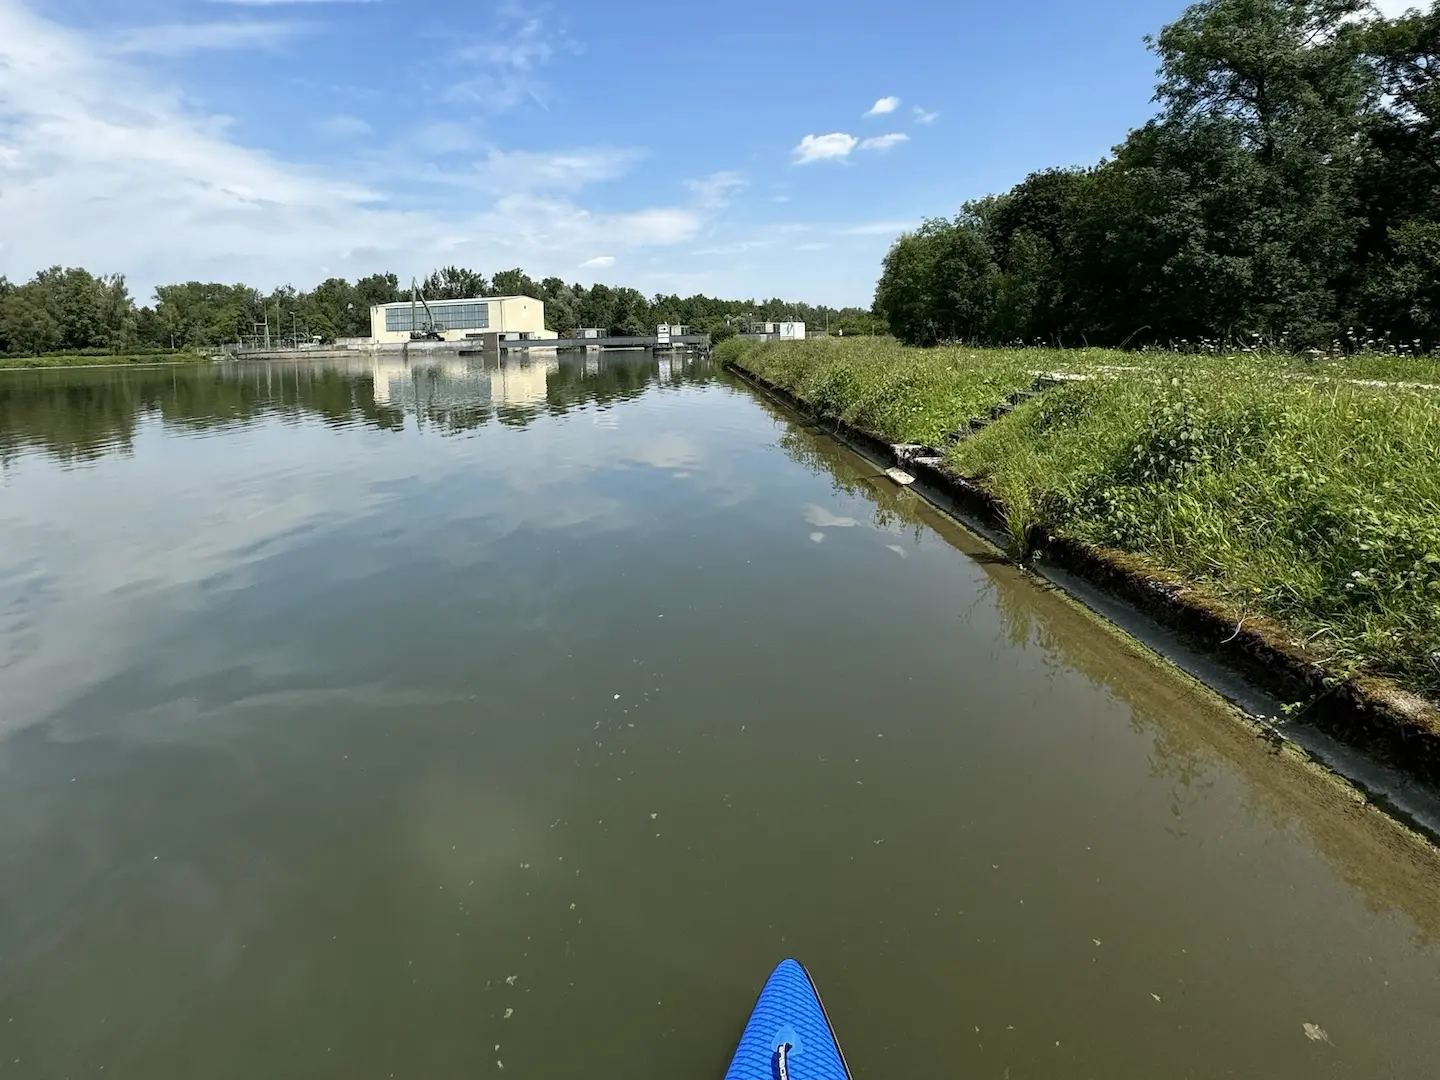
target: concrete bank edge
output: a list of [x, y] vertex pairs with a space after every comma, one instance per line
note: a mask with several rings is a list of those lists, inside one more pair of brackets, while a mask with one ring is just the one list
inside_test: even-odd
[[[1147, 615], [1196, 650], [1237, 673], [1259, 689], [1283, 701], [1302, 703], [1294, 716], [1341, 743], [1429, 785], [1440, 785], [1440, 707], [1381, 676], [1341, 677], [1299, 646], [1279, 623], [1241, 614], [1173, 573], [1150, 566], [1141, 557], [1046, 535], [1033, 537], [1046, 565], [1058, 567]], [[890, 441], [818, 410], [797, 395], [731, 360], [726, 369], [870, 456], [905, 469], [928, 486], [942, 492], [977, 519], [1003, 522], [1004, 504], [975, 481], [943, 466], [899, 460]], [[1234, 702], [1226, 688], [1212, 684], [1211, 688]]]

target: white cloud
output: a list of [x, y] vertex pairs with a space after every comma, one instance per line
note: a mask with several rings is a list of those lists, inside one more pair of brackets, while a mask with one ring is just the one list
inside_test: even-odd
[[796, 162], [802, 164], [824, 160], [842, 159], [848, 156], [858, 143], [856, 138], [846, 133], [831, 133], [822, 135], [806, 135], [793, 151]]
[[[244, 128], [198, 104], [167, 66], [111, 52], [106, 37], [59, 24], [44, 15], [47, 0], [0, 0], [0, 273], [21, 280], [54, 263], [125, 272], [139, 301], [148, 302], [153, 284], [181, 280], [247, 281], [265, 289], [288, 281], [305, 288], [330, 275], [350, 277], [391, 269], [406, 280], [448, 262], [485, 267], [523, 265], [533, 276], [566, 275], [598, 253], [617, 259], [612, 272], [649, 291], [735, 295], [777, 295], [834, 303], [869, 303], [874, 270], [891, 238], [914, 223], [817, 222], [758, 226], [714, 204], [741, 189], [730, 179], [700, 176], [665, 203], [598, 202], [587, 185], [632, 172], [644, 151], [620, 147], [545, 148], [532, 142], [523, 152], [496, 144], [491, 129], [460, 116], [407, 129], [402, 140], [386, 141], [387, 128], [358, 106], [349, 106], [381, 135], [361, 137], [342, 154], [301, 161], [241, 143]], [[327, 116], [322, 108], [294, 118], [311, 130]], [[799, 242], [832, 240], [834, 251], [800, 250]], [[696, 247], [727, 249], [723, 256], [690, 260]], [[442, 80], [430, 99], [436, 117], [452, 114], [437, 102]], [[791, 193], [766, 186], [761, 204]]]
[[200, 111], [185, 96], [155, 83], [156, 73], [142, 62], [110, 53], [105, 40], [47, 20], [11, 0], [0, 0], [0, 222], [0, 272], [18, 280], [54, 263], [125, 272], [142, 303], [156, 282], [192, 279], [245, 280], [265, 288], [287, 280], [306, 285], [332, 273], [350, 277], [389, 268], [407, 277], [449, 260], [528, 266], [534, 274], [574, 265], [597, 250], [614, 252], [677, 244], [699, 235], [707, 220], [706, 208], [693, 204], [605, 212], [588, 209], [564, 194], [597, 176], [618, 175], [628, 151], [577, 151], [546, 155], [495, 150], [475, 166], [476, 185], [512, 183], [500, 197], [422, 210], [406, 208], [387, 195], [391, 189], [413, 199], [396, 168], [377, 159], [368, 183], [354, 181], [355, 163], [346, 161], [334, 171], [293, 163], [236, 142], [227, 119]]
[[490, 210], [470, 220], [472, 235], [464, 239], [467, 244], [483, 244], [487, 250], [499, 247], [522, 250], [529, 248], [538, 252], [597, 248], [613, 244], [634, 247], [667, 246], [693, 238], [701, 229], [702, 216], [688, 207], [657, 207], [633, 211], [609, 213], [592, 212], [565, 199], [528, 194], [502, 196]]
[[917, 106], [913, 108], [915, 123], [927, 125], [932, 123], [938, 118], [939, 114], [937, 111], [927, 111]]
[[390, 149], [404, 154], [414, 160], [424, 160], [428, 157], [481, 152], [486, 146], [485, 140], [477, 127], [466, 123], [444, 120], [418, 124], [413, 127], [404, 128], [399, 137], [391, 142]]
[[504, 113], [527, 101], [547, 109], [548, 86], [538, 73], [559, 53], [577, 54], [584, 49], [568, 35], [563, 24], [550, 25], [545, 22], [545, 10], [528, 11], [514, 2], [501, 5], [486, 28], [483, 40], [458, 48], [453, 55], [453, 62], [465, 72], [464, 76], [447, 88], [442, 96], [445, 101], [475, 105], [493, 113]]
[[678, 243], [691, 238], [700, 230], [700, 216], [692, 210], [681, 208], [653, 208], [637, 212], [614, 215], [616, 220], [624, 223], [625, 228], [634, 229], [634, 238], [646, 244], [665, 245]]
[[878, 99], [875, 104], [863, 115], [867, 117], [884, 115], [895, 112], [902, 100], [895, 96], [886, 96]]
[[614, 266], [616, 261], [615, 257], [606, 255], [607, 256], [599, 256], [586, 260], [579, 264], [581, 269], [606, 269]]
[[915, 229], [919, 222], [909, 221], [881, 220], [872, 222], [866, 222], [843, 227], [838, 230], [840, 235], [853, 236], [892, 236]]
[[860, 150], [885, 151], [898, 144], [909, 141], [909, 136], [903, 133], [890, 133], [864, 139], [857, 145]]
[[236, 22], [180, 23], [141, 27], [120, 33], [109, 42], [109, 51], [121, 55], [177, 56], [199, 51], [233, 49], [272, 48], [279, 46], [307, 28], [302, 23], [267, 21], [234, 21]]
[[305, 4], [346, 3], [366, 3], [379, 2], [379, 0], [209, 0], [210, 3], [244, 6], [271, 6]]
[[686, 181], [686, 186], [696, 198], [700, 205], [712, 208], [719, 208], [727, 206], [732, 195], [748, 186], [748, 181], [738, 173], [733, 171], [715, 172], [705, 177]]
[[552, 152], [510, 151], [492, 149], [471, 168], [473, 179], [485, 186], [503, 192], [538, 190], [573, 191], [588, 185], [617, 178], [628, 172], [633, 165], [648, 156], [645, 151], [637, 148], [611, 148], [601, 147]]
[[373, 130], [371, 125], [361, 118], [345, 114], [341, 114], [325, 118], [317, 123], [317, 128], [324, 133], [336, 137], [357, 137], [370, 134]]
[[500, 197], [519, 194], [573, 194], [588, 186], [622, 177], [650, 155], [644, 148], [594, 147], [544, 151], [507, 150], [493, 145], [486, 147], [474, 129], [442, 122], [415, 129], [357, 159], [353, 169], [383, 187], [418, 194], [429, 188], [458, 189]]
[[721, 244], [695, 250], [692, 254], [699, 256], [726, 256], [740, 254], [751, 250], [762, 249], [772, 246], [774, 242], [770, 240], [758, 239], [756, 240], [743, 240]]
[[837, 160], [847, 158], [853, 150], [885, 151], [900, 143], [908, 141], [909, 136], [902, 133], [892, 133], [860, 139], [847, 133], [832, 133], [823, 135], [806, 135], [792, 152], [796, 163], [803, 164], [825, 160]]

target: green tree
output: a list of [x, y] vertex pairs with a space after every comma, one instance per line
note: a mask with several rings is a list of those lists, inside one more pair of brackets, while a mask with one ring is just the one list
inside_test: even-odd
[[22, 288], [12, 291], [0, 301], [0, 340], [7, 352], [39, 355], [59, 348], [62, 341], [61, 325], [39, 301], [39, 296]]
[[264, 330], [257, 330], [256, 324], [268, 321], [273, 342], [289, 331], [275, 309], [258, 291], [242, 284], [232, 285], [191, 281], [183, 284], [157, 286], [156, 318], [164, 346], [173, 342], [176, 347], [205, 347], [234, 342]]
[[39, 272], [26, 284], [17, 287], [5, 280], [0, 296], [11, 301], [9, 341], [25, 343], [14, 346], [22, 351], [41, 349], [91, 350], [118, 349], [133, 346], [136, 337], [134, 304], [120, 275], [96, 276], [83, 269], [54, 267]]
[[1407, 220], [1433, 221], [1435, 126], [1436, 15], [1364, 21], [1365, 0], [1200, 0], [1148, 42], [1160, 60], [1157, 117], [1129, 135], [1112, 159], [1090, 169], [1049, 170], [1032, 175], [1008, 193], [969, 204], [954, 222], [932, 221], [899, 240], [886, 258], [874, 307], [906, 341], [927, 342], [957, 338], [1108, 344], [1259, 336], [1297, 346], [1329, 343], [1357, 311], [1384, 311], [1387, 322], [1410, 327], [1435, 324], [1424, 282], [1430, 266], [1425, 230]]
[[[345, 279], [332, 277], [321, 284], [303, 299], [303, 317], [313, 334], [320, 336], [324, 341], [333, 341], [340, 336], [366, 336], [350, 332], [355, 320], [356, 309], [359, 305], [355, 288]], [[365, 314], [365, 322], [368, 323], [368, 309]]]
[[587, 290], [580, 286], [576, 287], [579, 311], [580, 325], [588, 327], [596, 327], [608, 330], [612, 327], [614, 319], [614, 296], [610, 287], [600, 282]]
[[[1353, 189], [1354, 158], [1363, 115], [1375, 86], [1371, 67], [1361, 57], [1362, 34], [1354, 19], [1366, 9], [1365, 0], [1201, 0], [1151, 41], [1162, 65], [1157, 97], [1165, 104], [1161, 121], [1177, 138], [1158, 140], [1159, 164], [1209, 181], [1196, 195], [1196, 210], [1202, 224], [1220, 223], [1198, 235], [1201, 243], [1185, 253], [1190, 269], [1204, 275], [1219, 260], [1232, 260], [1247, 282], [1248, 310], [1234, 319], [1244, 327], [1278, 339], [1288, 335], [1298, 344], [1323, 343], [1334, 333], [1337, 310], [1331, 286], [1349, 258], [1358, 226]], [[1215, 153], [1218, 140], [1236, 143]], [[1201, 139], [1188, 137], [1198, 128]]]
[[546, 327], [556, 331], [562, 336], [569, 335], [579, 324], [579, 298], [577, 294], [577, 287], [572, 287], [557, 277], [547, 277], [540, 284], [540, 298], [545, 302]]
[[503, 296], [529, 296], [539, 299], [542, 289], [522, 269], [515, 269], [499, 271], [493, 276], [492, 295]]
[[993, 339], [1000, 274], [985, 234], [983, 222], [975, 213], [965, 212], [953, 222], [937, 219], [925, 221], [915, 233], [902, 237], [887, 254], [876, 296], [876, 308], [897, 336], [908, 343], [926, 345], [958, 340], [977, 341]]
[[447, 266], [432, 272], [420, 286], [427, 299], [436, 300], [465, 299], [481, 297], [491, 294], [490, 286], [484, 275], [470, 269], [453, 266]]
[[877, 285], [874, 303], [875, 311], [886, 319], [893, 333], [904, 342], [919, 345], [936, 344], [941, 338], [931, 290], [934, 274], [936, 239], [953, 226], [943, 219], [929, 219], [915, 233], [902, 235], [892, 246], [883, 260], [881, 276]]
[[649, 304], [643, 294], [631, 287], [618, 287], [614, 292], [611, 320], [609, 324], [610, 331], [615, 334], [636, 336], [654, 333], [656, 324], [652, 322]]
[[399, 279], [395, 273], [376, 273], [358, 280], [353, 288], [354, 308], [347, 310], [347, 319], [344, 326], [344, 336], [368, 337], [373, 333], [369, 310], [374, 306], [395, 302], [400, 299]]
[[1365, 119], [1366, 146], [1358, 168], [1357, 187], [1364, 218], [1351, 271], [1341, 279], [1349, 323], [1361, 327], [1358, 337], [1370, 337], [1363, 328], [1381, 328], [1381, 335], [1431, 348], [1440, 343], [1440, 315], [1434, 284], [1434, 235], [1440, 219], [1440, 98], [1440, 7], [1432, 6], [1428, 13], [1412, 12], [1393, 20], [1375, 19], [1366, 24], [1361, 34], [1364, 52], [1373, 65], [1379, 85], [1375, 103]]

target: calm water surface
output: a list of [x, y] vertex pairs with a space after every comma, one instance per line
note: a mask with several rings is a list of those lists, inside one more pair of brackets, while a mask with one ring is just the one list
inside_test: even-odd
[[1440, 1056], [1440, 872], [1434, 859], [1285, 757], [1268, 754], [1210, 697], [1152, 666], [1086, 616], [1032, 585], [868, 467], [699, 364], [635, 354], [546, 362], [351, 363], [0, 374], [0, 1077], [317, 1078], [577, 1077], [720, 1077], [763, 976], [785, 954], [804, 959], [820, 984], [856, 1078], [1434, 1077]]

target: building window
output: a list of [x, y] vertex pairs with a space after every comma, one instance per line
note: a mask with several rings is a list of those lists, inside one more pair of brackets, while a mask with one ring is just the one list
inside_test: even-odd
[[[431, 305], [431, 311], [436, 327], [442, 330], [488, 330], [488, 302], [483, 301]], [[412, 309], [409, 303], [385, 307], [385, 328], [387, 332], [408, 332], [425, 327], [425, 308], [419, 304], [414, 305], [414, 320], [412, 324]]]

